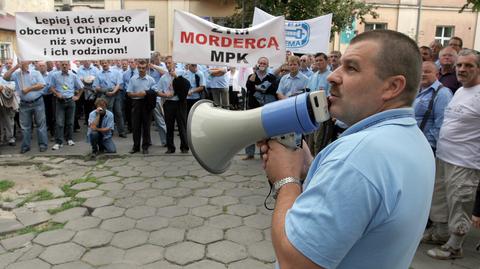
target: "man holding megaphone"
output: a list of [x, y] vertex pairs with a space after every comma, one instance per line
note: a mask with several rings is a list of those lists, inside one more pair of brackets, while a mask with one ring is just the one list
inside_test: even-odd
[[325, 148], [313, 159], [307, 147], [295, 150], [289, 149], [275, 140], [259, 143], [267, 177], [272, 184], [276, 201], [272, 221], [272, 240], [279, 268], [372, 268], [405, 269], [410, 265], [427, 222], [433, 188], [435, 169], [434, 158], [429, 144], [417, 126], [411, 106], [418, 88], [421, 72], [421, 58], [417, 45], [407, 36], [394, 31], [381, 30], [362, 33], [354, 38], [347, 49], [339, 67], [327, 78], [331, 84], [330, 114], [350, 126], [340, 138]]

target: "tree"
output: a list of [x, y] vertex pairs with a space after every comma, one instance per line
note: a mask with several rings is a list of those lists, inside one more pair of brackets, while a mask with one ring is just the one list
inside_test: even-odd
[[468, 8], [472, 8], [472, 11], [475, 12], [479, 12], [480, 10], [480, 0], [467, 0], [467, 3], [460, 9], [459, 13], [463, 12], [464, 10]]
[[235, 14], [229, 17], [227, 20], [226, 26], [237, 28], [248, 27], [253, 19], [254, 5], [270, 14], [277, 16], [284, 15], [287, 20], [300, 20], [309, 19], [330, 13], [333, 13], [332, 26], [332, 33], [339, 32], [349, 27], [354, 19], [360, 20], [361, 22], [365, 22], [365, 16], [370, 15], [374, 18], [379, 17], [375, 10], [376, 8], [373, 4], [368, 4], [362, 1], [352, 0], [297, 0], [293, 1], [283, 0], [236, 0], [236, 4]]

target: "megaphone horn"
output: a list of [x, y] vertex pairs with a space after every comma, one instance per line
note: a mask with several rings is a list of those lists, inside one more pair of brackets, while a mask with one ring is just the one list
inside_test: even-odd
[[244, 111], [233, 111], [217, 108], [211, 100], [200, 100], [192, 107], [188, 116], [187, 135], [189, 146], [192, 153], [201, 166], [211, 173], [220, 174], [226, 171], [230, 165], [233, 158], [238, 152], [247, 146], [260, 140], [292, 133], [309, 133], [319, 128], [319, 123], [329, 119], [327, 100], [324, 91], [318, 91], [313, 93], [306, 93], [282, 100], [270, 103], [258, 108]]

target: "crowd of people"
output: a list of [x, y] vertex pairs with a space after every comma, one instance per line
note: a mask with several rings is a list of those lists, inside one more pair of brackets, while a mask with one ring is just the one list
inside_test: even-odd
[[[150, 127], [154, 121], [162, 147], [166, 147], [166, 154], [175, 153], [174, 130], [178, 128], [181, 153], [189, 153], [186, 131], [187, 117], [194, 103], [205, 98], [211, 99], [217, 106], [234, 110], [252, 109], [305, 92], [323, 90], [332, 102], [332, 112], [335, 117], [335, 102], [347, 97], [354, 99], [347, 111], [336, 112], [342, 116], [323, 123], [316, 132], [305, 136], [309, 158], [316, 155], [336, 140], [360, 130], [355, 124], [375, 112], [384, 111], [386, 103], [399, 110], [381, 121], [399, 118], [393, 125], [409, 125], [408, 120], [401, 120], [407, 113], [400, 108], [412, 106], [417, 125], [424, 135], [436, 159], [435, 185], [429, 218], [431, 223], [421, 239], [426, 243], [441, 244], [428, 252], [429, 256], [439, 259], [462, 258], [462, 244], [472, 224], [480, 229], [480, 191], [478, 187], [480, 178], [480, 134], [477, 129], [480, 124], [480, 55], [475, 51], [463, 47], [462, 38], [452, 37], [446, 47], [434, 40], [429, 46], [414, 47], [421, 57], [421, 71], [411, 67], [416, 64], [415, 53], [410, 61], [399, 58], [400, 52], [381, 54], [386, 58], [375, 63], [379, 82], [371, 87], [382, 89], [376, 96], [359, 91], [339, 92], [338, 85], [357, 82], [348, 86], [361, 88], [365, 81], [348, 80], [356, 73], [371, 72], [364, 56], [371, 53], [360, 37], [358, 42], [366, 47], [352, 44], [349, 56], [343, 60], [340, 51], [297, 56], [287, 51], [284, 65], [271, 67], [268, 58], [260, 57], [253, 69], [201, 65], [193, 63], [175, 63], [171, 56], [164, 57], [155, 52], [150, 59], [83, 61], [35, 62], [23, 61], [16, 64], [10, 58], [2, 63], [0, 83], [0, 140], [3, 145], [16, 146], [16, 137], [22, 137], [20, 153], [31, 151], [32, 132], [35, 128], [40, 153], [47, 150], [49, 142], [53, 142], [52, 150], [61, 150], [65, 145], [74, 146], [73, 134], [83, 124], [88, 125], [86, 136], [92, 148], [92, 154], [115, 153], [117, 149], [112, 138], [115, 132], [122, 138], [132, 135], [133, 144], [130, 152], [147, 154], [152, 142]], [[388, 131], [390, 143], [414, 143], [410, 140]], [[277, 145], [263, 145], [262, 156], [272, 159]], [[244, 160], [255, 159], [256, 145], [249, 145]], [[363, 171], [344, 167], [341, 171], [366, 176]], [[419, 144], [415, 151], [419, 158], [429, 158]], [[373, 36], [367, 37], [381, 44], [389, 42], [381, 37]], [[393, 75], [399, 70], [407, 70], [403, 80]], [[406, 42], [406, 50], [413, 50], [402, 37], [392, 35], [401, 42]], [[366, 155], [357, 155], [351, 152], [360, 163]], [[477, 197], [473, 217], [471, 207], [477, 193]], [[16, 125], [21, 129], [21, 136], [15, 134]], [[371, 149], [363, 148], [373, 156], [377, 153]], [[374, 121], [360, 128], [370, 128]], [[420, 81], [420, 86], [414, 82], [417, 75]], [[292, 228], [298, 220], [291, 219]], [[283, 175], [268, 177], [280, 179]], [[428, 176], [428, 163], [424, 175]], [[310, 248], [299, 243], [300, 248]], [[286, 183], [297, 183], [292, 179]], [[368, 144], [375, 149], [379, 147]]]

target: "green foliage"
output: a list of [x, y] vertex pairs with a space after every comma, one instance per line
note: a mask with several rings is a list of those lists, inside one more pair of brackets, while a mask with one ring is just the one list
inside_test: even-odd
[[479, 12], [480, 10], [480, 0], [467, 0], [466, 4], [460, 9], [459, 13], [463, 12], [466, 9], [471, 8], [473, 12]]
[[84, 203], [87, 200], [84, 198], [73, 198], [73, 199], [62, 204], [60, 207], [52, 209], [48, 209], [47, 212], [53, 215], [71, 208], [77, 207]]
[[0, 192], [3, 192], [11, 188], [15, 185], [15, 183], [9, 180], [0, 180]]
[[229, 17], [226, 21], [226, 26], [235, 28], [248, 27], [251, 23], [253, 19], [254, 5], [268, 13], [277, 16], [284, 15], [287, 20], [300, 20], [309, 19], [330, 13], [333, 13], [332, 26], [332, 38], [334, 33], [346, 29], [351, 24], [354, 19], [364, 22], [367, 15], [371, 15], [374, 19], [378, 17], [378, 13], [375, 12], [376, 7], [372, 4], [368, 4], [362, 1], [350, 0], [297, 0], [293, 1], [277, 0], [236, 0], [237, 4], [235, 14]]
[[62, 190], [65, 194], [65, 196], [72, 197], [73, 197], [79, 192], [81, 191], [72, 189], [70, 184], [66, 184], [61, 187]]
[[35, 192], [27, 196], [23, 201], [18, 204], [18, 207], [20, 207], [29, 202], [42, 201], [46, 200], [50, 200], [54, 198], [54, 195], [50, 192], [46, 190], [41, 190], [36, 192]]
[[81, 183], [90, 182], [97, 184], [101, 184], [102, 183], [98, 181], [97, 178], [89, 176], [85, 178], [79, 178], [74, 180], [70, 183], [70, 187], [71, 186]]
[[58, 223], [48, 222], [46, 224], [34, 227], [35, 226], [29, 226], [22, 229], [16, 232], [16, 234], [20, 235], [29, 233], [33, 233], [38, 234], [44, 232], [59, 229], [61, 229], [66, 225], [62, 223]]

